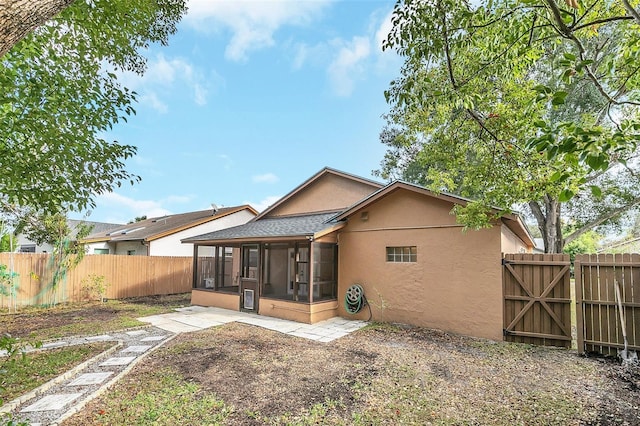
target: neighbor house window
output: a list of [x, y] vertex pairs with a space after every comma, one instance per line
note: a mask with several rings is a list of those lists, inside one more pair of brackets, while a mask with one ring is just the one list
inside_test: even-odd
[[387, 262], [417, 262], [417, 246], [407, 246], [405, 247], [386, 247], [386, 258]]
[[109, 249], [107, 248], [95, 248], [94, 250], [94, 254], [109, 254]]
[[134, 255], [136, 254], [136, 250], [127, 250], [127, 255]]

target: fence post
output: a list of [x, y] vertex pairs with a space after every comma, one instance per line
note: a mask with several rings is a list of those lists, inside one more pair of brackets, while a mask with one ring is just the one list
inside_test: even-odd
[[585, 351], [584, 339], [583, 306], [582, 300], [583, 296], [582, 291], [582, 272], [581, 267], [582, 255], [576, 255], [574, 263], [574, 290], [575, 294], [576, 324], [577, 348], [579, 354], [583, 354]]

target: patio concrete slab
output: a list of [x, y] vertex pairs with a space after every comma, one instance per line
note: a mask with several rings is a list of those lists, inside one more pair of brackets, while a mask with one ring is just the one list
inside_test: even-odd
[[177, 309], [171, 313], [138, 318], [138, 320], [150, 323], [155, 327], [175, 333], [191, 332], [217, 326], [231, 322], [237, 322], [257, 326], [271, 330], [317, 341], [328, 342], [344, 336], [365, 326], [368, 322], [362, 321], [356, 321], [337, 317], [314, 324], [308, 324], [248, 313], [212, 307], [190, 306]]
[[112, 357], [114, 358], [110, 358], [99, 364], [99, 366], [119, 366], [126, 365], [132, 362], [135, 358], [136, 357]]
[[24, 408], [20, 412], [48, 411], [55, 410], [59, 410], [82, 395], [82, 393], [72, 393], [68, 394], [58, 394], [48, 395], [44, 397], [35, 403]]
[[68, 386], [83, 386], [103, 383], [107, 378], [113, 374], [113, 372], [100, 372], [98, 373], [86, 373], [81, 375], [67, 385]]

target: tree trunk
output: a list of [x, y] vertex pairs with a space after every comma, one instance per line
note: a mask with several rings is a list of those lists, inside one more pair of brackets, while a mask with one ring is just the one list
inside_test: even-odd
[[564, 245], [562, 234], [560, 215], [561, 211], [560, 207], [561, 203], [556, 199], [546, 194], [541, 202], [533, 201], [529, 202], [529, 206], [538, 224], [538, 227], [541, 232], [544, 243], [545, 253], [562, 253]]
[[0, 57], [4, 56], [12, 47], [29, 33], [38, 27], [70, 5], [75, 0], [0, 0]]

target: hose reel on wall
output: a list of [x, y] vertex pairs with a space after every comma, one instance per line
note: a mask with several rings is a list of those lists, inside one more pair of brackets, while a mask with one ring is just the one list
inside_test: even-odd
[[345, 297], [345, 308], [348, 313], [352, 314], [356, 314], [362, 309], [363, 305], [363, 301], [364, 291], [362, 287], [358, 284], [353, 284], [347, 289]]
[[[344, 302], [345, 310], [350, 314], [355, 314], [359, 312], [365, 305], [369, 306], [366, 299], [364, 294], [364, 290], [362, 286], [358, 284], [352, 284], [347, 290], [345, 296]], [[368, 322], [372, 316], [371, 308], [369, 307], [369, 317]]]

